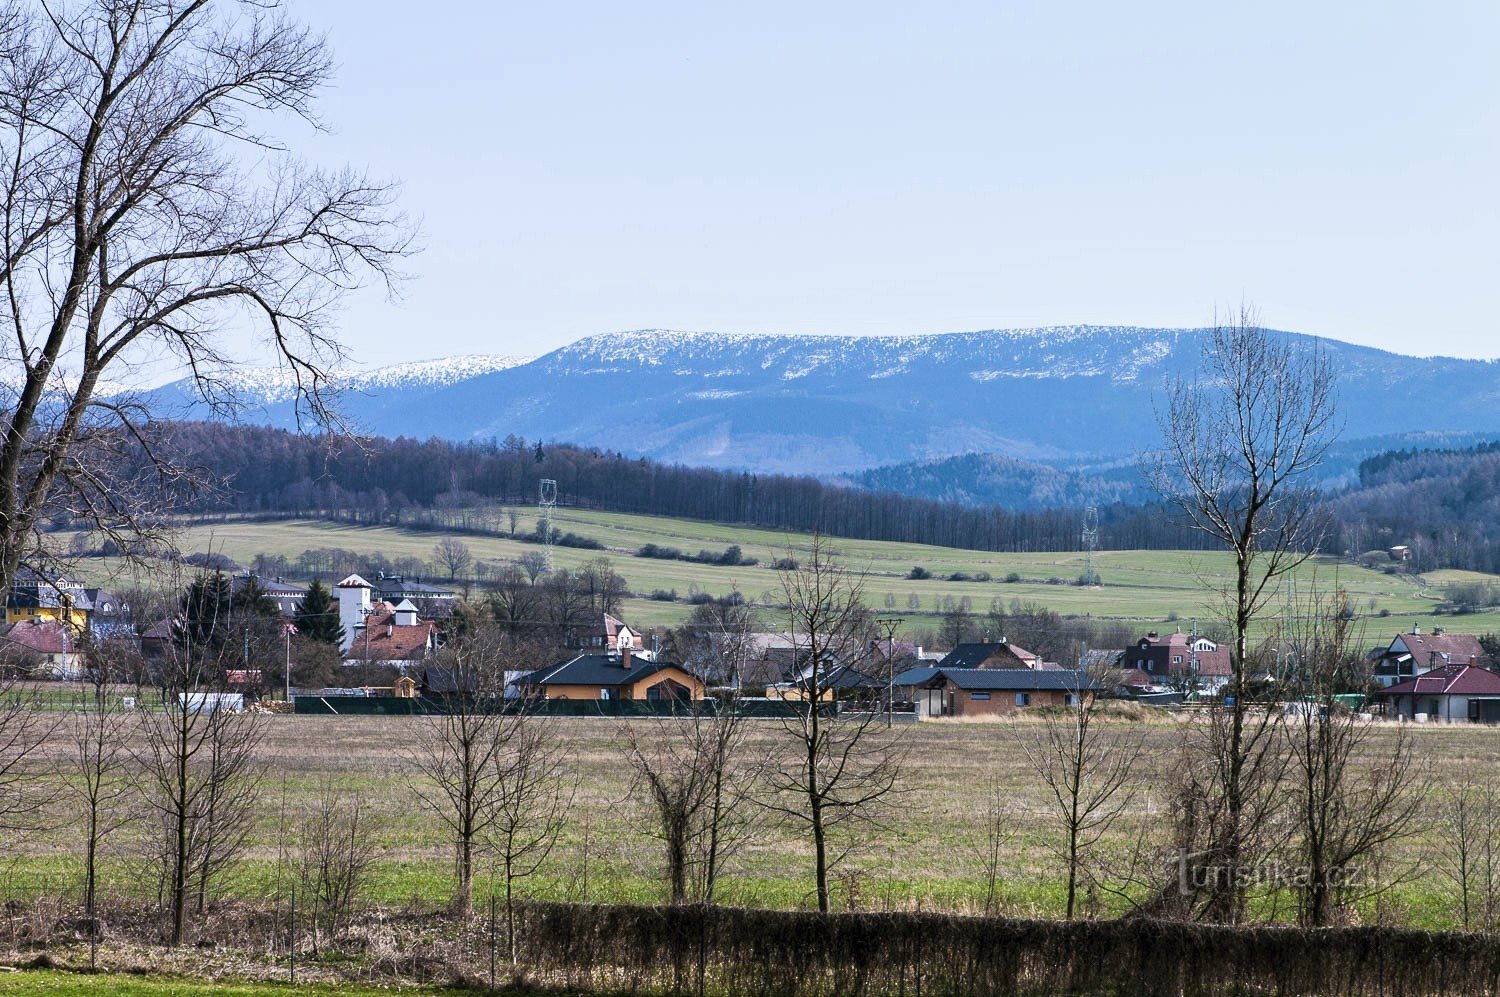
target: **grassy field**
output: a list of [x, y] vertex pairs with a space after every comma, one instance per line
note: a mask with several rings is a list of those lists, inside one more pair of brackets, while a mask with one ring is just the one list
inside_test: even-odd
[[[879, 612], [907, 617], [912, 627], [933, 627], [944, 604], [967, 601], [974, 612], [984, 614], [995, 600], [1006, 606], [1013, 600], [1041, 604], [1064, 615], [1123, 621], [1135, 628], [1203, 625], [1221, 617], [1220, 593], [1230, 580], [1228, 555], [1213, 552], [1101, 551], [1094, 556], [1101, 587], [1080, 587], [1073, 583], [1085, 570], [1082, 552], [994, 553], [912, 544], [838, 539], [834, 543], [844, 563], [867, 573], [867, 602]], [[557, 528], [595, 538], [607, 547], [606, 552], [556, 548], [556, 563], [572, 568], [603, 553], [626, 578], [636, 596], [625, 603], [626, 618], [643, 627], [676, 625], [691, 611], [686, 602], [661, 602], [642, 597], [656, 590], [675, 590], [682, 599], [697, 590], [720, 596], [736, 589], [755, 603], [775, 605], [779, 582], [770, 562], [806, 551], [809, 537], [747, 527], [668, 518], [564, 509], [557, 515]], [[331, 547], [429, 559], [439, 534], [385, 527], [358, 527], [313, 520], [262, 522], [229, 519], [189, 525], [177, 537], [182, 551], [217, 551], [246, 564], [258, 553], [293, 557], [308, 549]], [[1461, 581], [1500, 582], [1498, 577], [1442, 570], [1420, 578], [1391, 574], [1321, 557], [1305, 565], [1293, 576], [1299, 593], [1340, 585], [1376, 634], [1395, 633], [1418, 623], [1429, 626], [1443, 584]], [[749, 567], [729, 567], [634, 557], [634, 552], [649, 542], [693, 553], [736, 545], [760, 563]], [[464, 536], [476, 560], [507, 562], [537, 547], [502, 537]], [[1463, 619], [1462, 627], [1480, 632], [1500, 628], [1494, 611]], [[956, 572], [991, 575], [988, 582], [947, 580]], [[109, 576], [108, 561], [84, 562], [84, 571]], [[934, 576], [920, 581], [905, 577], [917, 565]], [[521, 516], [520, 531], [529, 531], [534, 521], [529, 514]]]
[[[1044, 816], [1043, 790], [1018, 744], [1036, 720], [986, 722], [936, 721], [901, 729], [902, 788], [883, 830], [864, 831], [836, 883], [837, 904], [867, 909], [981, 910], [985, 894], [983, 851], [990, 786], [998, 788], [1010, 812], [998, 894], [1004, 914], [1052, 918], [1063, 912], [1062, 872], [1053, 850], [1060, 838]], [[417, 799], [413, 750], [422, 721], [415, 718], [269, 716], [261, 756], [266, 772], [253, 847], [230, 881], [230, 892], [265, 903], [278, 903], [286, 886], [275, 877], [285, 824], [294, 827], [328, 784], [361, 799], [380, 824], [368, 899], [413, 910], [439, 906], [451, 892], [451, 849], [436, 818]], [[578, 791], [559, 847], [526, 891], [539, 899], [658, 903], [665, 897], [659, 843], [650, 836], [651, 813], [633, 780], [626, 752], [624, 722], [596, 719], [548, 719], [568, 746]], [[812, 903], [810, 844], [789, 827], [767, 819], [721, 883], [722, 903], [807, 909]], [[1111, 722], [1110, 737], [1145, 736], [1145, 749], [1135, 772], [1141, 790], [1108, 846], [1124, 851], [1140, 830], [1164, 840], [1172, 817], [1165, 793], [1189, 720], [1178, 716], [1143, 723]], [[70, 838], [56, 831], [75, 820], [60, 797], [47, 832], [9, 838], [0, 869], [0, 901], [32, 895], [77, 895], [78, 866]], [[1433, 853], [1443, 842], [1438, 831], [1427, 829], [1400, 845], [1386, 874], [1408, 867], [1428, 870], [1396, 888], [1385, 907], [1420, 927], [1452, 927], [1455, 916], [1451, 890], [1431, 874]], [[1488, 777], [1500, 763], [1500, 729], [1460, 727], [1412, 728], [1421, 757], [1442, 760], [1443, 777], [1466, 773]], [[153, 876], [137, 821], [116, 835], [108, 852], [105, 893], [124, 898], [149, 898]], [[1390, 746], [1395, 729], [1383, 726], [1356, 767], [1368, 770]], [[759, 720], [751, 742], [757, 747], [772, 748], [780, 725]], [[71, 747], [60, 735], [39, 762], [66, 763]], [[1123, 910], [1118, 902], [1100, 897], [1100, 914]], [[1435, 784], [1427, 789], [1431, 812], [1437, 801]]]

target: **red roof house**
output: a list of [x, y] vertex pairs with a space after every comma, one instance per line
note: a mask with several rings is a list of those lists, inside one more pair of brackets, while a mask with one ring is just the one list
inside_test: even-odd
[[432, 621], [419, 619], [416, 608], [406, 599], [398, 605], [383, 601], [373, 603], [344, 655], [345, 664], [393, 664], [401, 666], [422, 660], [435, 651], [439, 645], [440, 630]]
[[77, 656], [74, 634], [67, 625], [51, 619], [19, 621], [7, 627], [0, 627], [0, 651], [8, 657], [14, 655], [17, 659], [30, 658], [39, 662], [38, 677], [75, 678], [80, 674], [80, 665]]
[[1381, 690], [1378, 695], [1386, 700], [1390, 715], [1412, 719], [1420, 717], [1453, 722], [1500, 723], [1500, 674], [1476, 666], [1454, 664], [1435, 668]]

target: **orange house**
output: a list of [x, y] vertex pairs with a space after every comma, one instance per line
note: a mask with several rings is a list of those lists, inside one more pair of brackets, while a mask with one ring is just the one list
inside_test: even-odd
[[516, 687], [524, 695], [540, 696], [547, 699], [595, 700], [615, 699], [659, 701], [669, 700], [696, 701], [704, 698], [704, 683], [699, 677], [674, 663], [639, 659], [626, 649], [620, 654], [590, 653], [580, 654], [560, 663], [535, 670], [514, 680]]

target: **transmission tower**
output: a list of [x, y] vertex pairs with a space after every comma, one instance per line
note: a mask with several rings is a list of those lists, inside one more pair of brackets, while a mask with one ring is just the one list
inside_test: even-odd
[[548, 571], [553, 569], [553, 517], [556, 506], [557, 482], [553, 479], [541, 479], [539, 486], [539, 524], [543, 545], [543, 551]]
[[1084, 513], [1082, 533], [1082, 545], [1086, 555], [1085, 580], [1088, 585], [1099, 585], [1100, 581], [1095, 569], [1094, 554], [1098, 546], [1099, 535], [1097, 507], [1091, 505], [1087, 507]]

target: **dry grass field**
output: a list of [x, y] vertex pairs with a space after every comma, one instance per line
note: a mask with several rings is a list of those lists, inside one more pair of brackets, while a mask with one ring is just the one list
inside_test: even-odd
[[[985, 895], [982, 854], [989, 787], [998, 786], [1009, 810], [1009, 840], [1001, 863], [1000, 909], [1014, 916], [1057, 917], [1062, 911], [1062, 874], [1051, 848], [1059, 839], [1043, 813], [1041, 788], [1016, 741], [1035, 730], [1036, 721], [926, 721], [901, 730], [902, 791], [880, 829], [866, 829], [837, 878], [836, 903], [852, 908], [978, 911]], [[253, 846], [227, 888], [251, 900], [274, 901], [280, 888], [275, 875], [283, 828], [311, 811], [326, 784], [358, 796], [378, 821], [377, 854], [368, 899], [386, 905], [438, 907], [451, 889], [451, 850], [435, 818], [420, 805], [413, 788], [420, 718], [268, 716], [260, 756], [265, 772]], [[662, 863], [625, 748], [623, 720], [547, 719], [568, 747], [579, 787], [561, 843], [525, 892], [540, 899], [654, 902], [663, 900]], [[738, 905], [804, 908], [812, 905], [810, 846], [786, 827], [768, 819], [722, 881], [720, 900]], [[1143, 827], [1152, 840], [1165, 841], [1171, 816], [1165, 789], [1191, 719], [1165, 715], [1145, 722], [1111, 720], [1109, 737], [1145, 736], [1145, 750], [1136, 769], [1140, 792], [1109, 846], [1122, 855]], [[0, 899], [77, 890], [76, 815], [60, 802], [43, 831], [9, 839], [0, 868]], [[1437, 829], [1425, 828], [1389, 855], [1380, 875], [1402, 879], [1383, 903], [1380, 917], [1438, 929], [1455, 923], [1451, 891], [1434, 872], [1433, 857], [1444, 841]], [[1458, 727], [1409, 728], [1424, 762], [1428, 812], [1436, 809], [1441, 779], [1464, 773], [1487, 777], [1500, 770], [1500, 729]], [[137, 820], [111, 839], [104, 891], [123, 897], [151, 896], [152, 873]], [[1397, 732], [1385, 726], [1376, 733], [1361, 767], [1374, 766]], [[779, 728], [775, 721], [756, 721], [753, 746], [774, 749]], [[50, 742], [40, 764], [65, 766], [70, 744], [60, 735]], [[1096, 913], [1119, 912], [1121, 903], [1101, 896]], [[1286, 910], [1273, 904], [1264, 913], [1283, 917]]]

